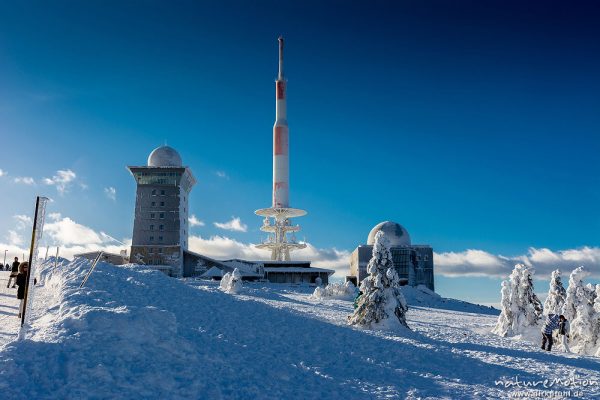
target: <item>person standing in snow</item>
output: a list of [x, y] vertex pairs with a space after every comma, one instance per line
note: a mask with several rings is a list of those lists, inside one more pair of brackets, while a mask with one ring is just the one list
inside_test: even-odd
[[10, 286], [11, 281], [13, 281], [13, 283], [12, 287], [15, 288], [16, 278], [18, 274], [20, 264], [18, 260], [18, 257], [15, 257], [12, 267], [11, 273], [8, 281], [7, 288], [11, 287]]
[[19, 317], [20, 319], [23, 312], [24, 300], [25, 289], [27, 278], [27, 274], [29, 265], [28, 262], [24, 262], [19, 265], [18, 271], [19, 270], [18, 274], [16, 278], [16, 283], [18, 286], [17, 297], [20, 301], [18, 318]]
[[569, 335], [569, 323], [567, 319], [562, 315], [560, 315], [559, 318], [558, 332], [562, 347], [565, 352], [570, 353], [570, 350], [567, 343], [567, 339]]
[[[564, 319], [564, 316], [561, 316], [555, 314], [548, 314], [547, 318], [544, 325], [542, 329], [542, 344], [541, 349], [544, 350], [551, 351], [552, 346], [553, 342], [552, 334], [554, 330], [559, 328], [559, 322], [561, 319], [561, 317]], [[545, 346], [548, 341], [548, 347]]]

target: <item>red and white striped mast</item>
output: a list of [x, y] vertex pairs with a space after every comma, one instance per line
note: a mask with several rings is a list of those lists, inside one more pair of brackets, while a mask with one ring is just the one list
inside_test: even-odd
[[261, 230], [270, 233], [269, 240], [256, 246], [259, 248], [271, 250], [271, 259], [278, 261], [290, 261], [290, 251], [306, 247], [306, 243], [297, 243], [294, 237], [288, 238], [288, 233], [298, 232], [301, 228], [297, 225], [292, 226], [289, 219], [295, 217], [306, 215], [306, 211], [289, 207], [289, 133], [286, 110], [286, 83], [283, 68], [283, 48], [284, 42], [283, 37], [279, 37], [279, 68], [276, 83], [276, 116], [273, 131], [273, 181], [272, 204], [270, 208], [256, 210], [256, 214], [265, 217]]

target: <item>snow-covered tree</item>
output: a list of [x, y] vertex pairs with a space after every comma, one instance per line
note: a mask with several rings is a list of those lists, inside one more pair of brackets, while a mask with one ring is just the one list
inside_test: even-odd
[[520, 280], [521, 287], [520, 289], [521, 303], [525, 311], [525, 320], [526, 326], [530, 326], [537, 325], [541, 319], [543, 311], [541, 303], [534, 290], [533, 279], [533, 271], [529, 268], [527, 266], [521, 265], [521, 282]]
[[510, 276], [508, 281], [503, 281], [501, 290], [502, 298], [501, 303], [502, 309], [496, 325], [493, 329], [492, 332], [501, 336], [510, 336], [521, 332], [525, 327], [538, 325], [541, 318], [542, 312], [542, 306], [537, 296], [535, 295], [532, 276], [534, 272], [528, 267], [518, 263], [514, 268]]
[[220, 289], [227, 293], [231, 294], [240, 292], [242, 288], [242, 278], [241, 274], [236, 267], [233, 272], [229, 273], [229, 272], [225, 274], [221, 280], [220, 285]]
[[576, 314], [570, 325], [572, 347], [576, 352], [584, 354], [593, 354], [597, 339], [598, 332], [597, 331], [595, 310], [594, 305], [596, 294], [595, 287], [590, 284], [578, 288], [577, 296], [580, 300], [576, 307]]
[[543, 310], [544, 308], [544, 314], [561, 314], [563, 306], [565, 302], [566, 294], [566, 290], [562, 283], [560, 270], [556, 269], [558, 270], [553, 271], [551, 275], [550, 285], [548, 295], [544, 303]]
[[511, 286], [510, 282], [505, 280], [506, 281], [502, 281], [501, 288], [501, 313], [498, 319], [496, 326], [493, 328], [492, 333], [505, 337], [513, 334], [512, 327], [514, 319], [511, 304]]
[[569, 278], [569, 283], [566, 292], [565, 302], [562, 309], [562, 313], [568, 321], [573, 321], [577, 313], [577, 308], [583, 300], [584, 286], [583, 279], [589, 275], [589, 272], [585, 270], [583, 266], [581, 266], [572, 271]]
[[393, 264], [389, 246], [389, 242], [382, 231], [376, 234], [374, 243], [372, 257], [367, 267], [368, 276], [361, 282], [360, 288], [362, 292], [354, 313], [348, 317], [348, 324], [372, 328], [378, 327], [383, 328], [392, 328], [400, 326], [408, 327], [405, 316], [408, 309], [406, 301], [400, 289], [398, 276]]
[[596, 340], [596, 344], [597, 350], [595, 354], [598, 357], [600, 357], [600, 284], [597, 284], [595, 288], [595, 292], [594, 307], [593, 305], [595, 315], [594, 318], [595, 332]]
[[596, 300], [598, 289], [591, 284], [585, 285], [583, 279], [591, 274], [583, 267], [579, 267], [571, 272], [569, 280], [569, 285], [566, 291], [566, 298], [562, 313], [570, 322], [570, 326], [571, 336], [570, 340], [572, 349], [576, 352], [584, 354], [593, 354], [597, 345], [600, 330], [598, 326], [598, 315], [596, 309]]

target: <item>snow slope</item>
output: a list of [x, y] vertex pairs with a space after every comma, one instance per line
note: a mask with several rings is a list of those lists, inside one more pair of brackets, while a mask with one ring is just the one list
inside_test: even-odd
[[[510, 390], [494, 384], [502, 378], [535, 381], [576, 375], [600, 382], [600, 359], [542, 352], [535, 344], [496, 337], [488, 333], [497, 316], [412, 306], [407, 315], [412, 332], [393, 333], [354, 329], [346, 326], [345, 319], [352, 309], [351, 300], [311, 300], [311, 289], [258, 283], [245, 285], [238, 296], [222, 293], [215, 282], [173, 279], [138, 266], [117, 267], [100, 263], [83, 290], [78, 287], [89, 266], [88, 260], [78, 260], [54, 270], [49, 266], [42, 267], [33, 314], [32, 329], [26, 340], [9, 342], [0, 348], [0, 394], [7, 399], [53, 398], [238, 399], [260, 399], [487, 398], [505, 398]], [[598, 384], [582, 388], [581, 399], [600, 396]]]

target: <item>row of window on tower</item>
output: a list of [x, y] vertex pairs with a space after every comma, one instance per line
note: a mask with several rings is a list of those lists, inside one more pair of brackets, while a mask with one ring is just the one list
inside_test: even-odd
[[[151, 193], [154, 196], [158, 195], [157, 194], [157, 189], [153, 189]], [[165, 190], [160, 190], [160, 195], [165, 195]]]
[[[159, 202], [159, 206], [162, 207], [166, 206], [165, 205], [165, 203], [166, 202], [163, 201]], [[156, 207], [156, 203], [154, 200], [152, 203], [151, 201], [151, 206], [154, 207]]]
[[[160, 219], [164, 219], [165, 217], [165, 213], [158, 213], [158, 218]], [[156, 213], [150, 213], [150, 219], [155, 219], [156, 217]]]
[[[153, 236], [149, 236], [149, 241], [153, 242], [155, 239], [155, 237]], [[161, 242], [163, 241], [163, 236], [158, 236], [158, 241]]]
[[[149, 228], [151, 231], [155, 230], [155, 225], [151, 224], [149, 227]], [[159, 229], [157, 230], [162, 231], [164, 230], [164, 224], [163, 226], [162, 224], [158, 226]]]

